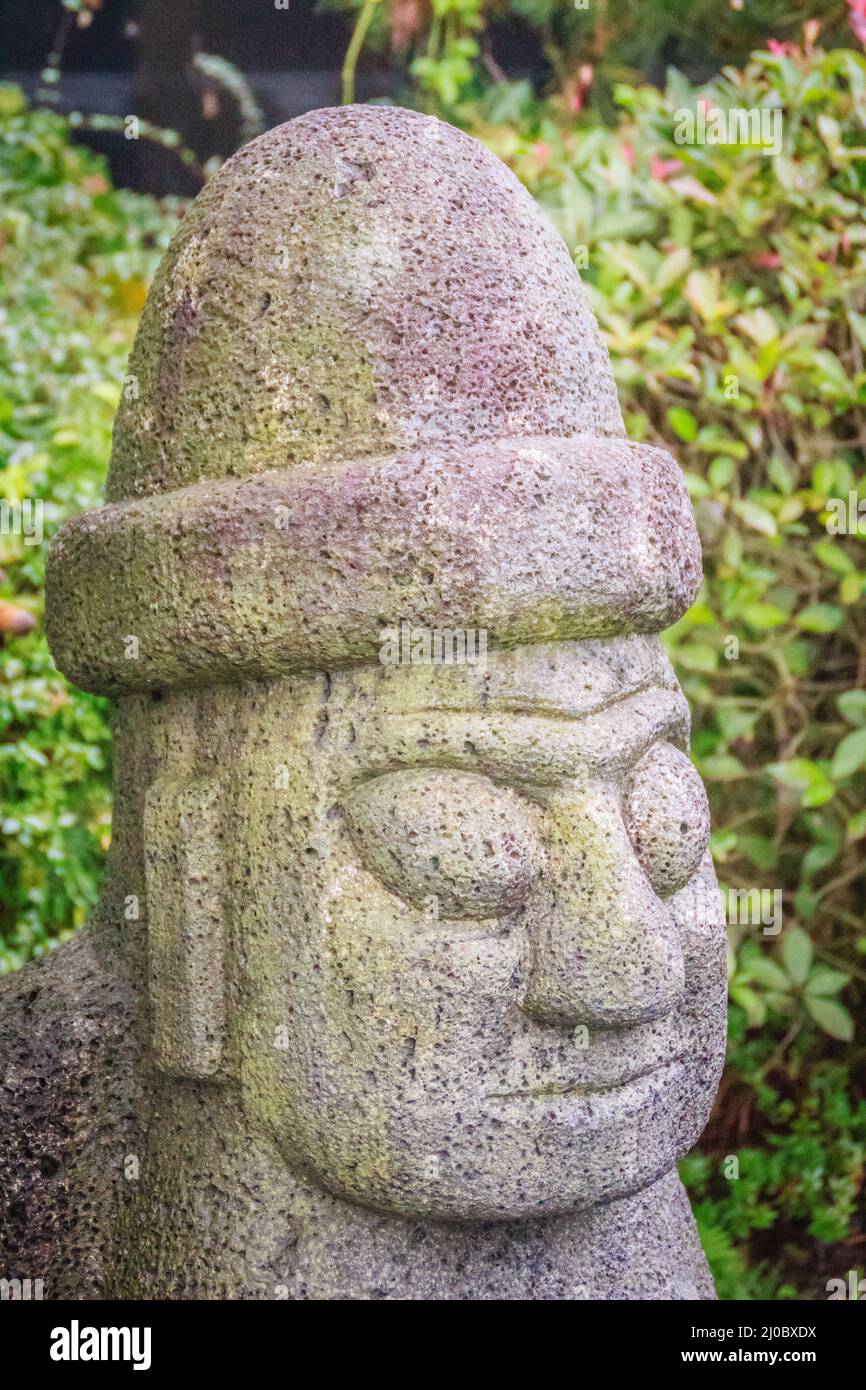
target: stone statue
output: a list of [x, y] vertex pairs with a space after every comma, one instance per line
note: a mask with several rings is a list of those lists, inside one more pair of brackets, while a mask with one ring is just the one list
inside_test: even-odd
[[57, 664], [81, 687], [111, 696], [116, 764], [114, 831], [103, 897], [87, 930], [4, 983], [0, 994], [2, 1274], [44, 1280], [45, 1297], [272, 1299], [670, 1299], [714, 1296], [676, 1164], [704, 1129], [720, 1073], [724, 1032], [723, 932], [709, 852], [707, 798], [687, 756], [688, 710], [657, 635], [691, 603], [700, 580], [699, 542], [679, 468], [663, 450], [626, 439], [607, 355], [565, 246], [506, 167], [473, 139], [433, 119], [402, 109], [353, 107], [309, 113], [255, 140], [227, 163], [190, 208], [160, 268], [143, 316], [117, 418], [106, 505], [66, 524], [49, 551], [48, 626]]

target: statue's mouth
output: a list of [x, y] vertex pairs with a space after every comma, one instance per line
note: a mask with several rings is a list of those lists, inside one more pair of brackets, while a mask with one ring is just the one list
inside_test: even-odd
[[596, 1082], [588, 1081], [546, 1082], [505, 1092], [494, 1092], [487, 1095], [487, 1100], [525, 1101], [530, 1100], [550, 1100], [602, 1096], [612, 1093], [620, 1093], [631, 1087], [637, 1093], [641, 1085], [656, 1077], [661, 1083], [667, 1078], [667, 1074], [680, 1066], [684, 1059], [677, 1057], [662, 1064], [657, 1063], [613, 1081]]

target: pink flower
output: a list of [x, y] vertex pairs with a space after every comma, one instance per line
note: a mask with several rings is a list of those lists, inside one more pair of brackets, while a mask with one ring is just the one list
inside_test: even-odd
[[633, 169], [635, 162], [635, 153], [633, 145], [625, 140], [622, 144], [622, 149], [624, 157], [629, 169]]
[[651, 159], [650, 170], [651, 177], [656, 180], [663, 181], [679, 171], [682, 167], [682, 162], [676, 159], [668, 160], [664, 160], [654, 154]]
[[550, 146], [544, 142], [535, 142], [532, 147], [532, 152], [542, 164], [546, 163], [550, 156]]
[[787, 42], [782, 42], [770, 37], [767, 41], [767, 47], [770, 52], [779, 56], [783, 56], [795, 52], [795, 46]]
[[850, 12], [849, 19], [850, 25], [857, 38], [866, 46], [866, 0], [847, 0]]
[[569, 109], [575, 114], [579, 114], [585, 104], [586, 98], [593, 84], [594, 77], [593, 66], [584, 63], [578, 70], [567, 98]]
[[778, 269], [781, 265], [781, 257], [778, 252], [768, 251], [753, 253], [752, 260], [753, 264], [758, 267], [772, 269]]

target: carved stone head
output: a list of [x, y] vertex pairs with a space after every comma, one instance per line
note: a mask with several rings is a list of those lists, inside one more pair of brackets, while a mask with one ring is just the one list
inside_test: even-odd
[[680, 471], [664, 450], [626, 439], [606, 352], [566, 248], [510, 172], [478, 143], [440, 122], [400, 109], [354, 107], [312, 113], [270, 132], [237, 154], [198, 197], [164, 258], [143, 317], [117, 422], [107, 505], [65, 526], [51, 548], [48, 603], [57, 664], [81, 686], [113, 695], [119, 777], [108, 899], [142, 898], [141, 920], [115, 946], [148, 979], [150, 1060], [156, 1074], [235, 1088], [248, 1126], [292, 1170], [337, 1196], [387, 1212], [438, 1219], [534, 1217], [586, 1209], [645, 1187], [674, 1166], [703, 1130], [718, 1080], [725, 1036], [723, 951], [704, 790], [688, 758], [688, 710], [657, 635], [691, 603], [700, 580], [699, 543]]

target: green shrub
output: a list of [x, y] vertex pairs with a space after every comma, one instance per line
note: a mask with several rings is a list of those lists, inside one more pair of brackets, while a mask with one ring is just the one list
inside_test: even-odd
[[[856, 1264], [858, 1247], [847, 1243], [863, 1185], [866, 1162], [866, 1101], [850, 1099], [845, 1067], [821, 1064], [810, 1073], [805, 1095], [796, 1103], [753, 1077], [759, 1091], [763, 1122], [771, 1127], [761, 1147], [749, 1146], [722, 1158], [694, 1152], [681, 1165], [682, 1176], [689, 1188], [701, 1237], [713, 1270], [720, 1298], [827, 1298], [827, 1279], [844, 1277]], [[760, 1257], [745, 1259], [750, 1246]]]
[[[837, 534], [838, 502], [866, 498], [863, 451], [866, 435], [866, 61], [853, 51], [787, 51], [755, 55], [744, 73], [731, 69], [699, 91], [672, 73], [666, 89], [619, 87], [617, 128], [576, 127], [521, 85], [491, 87], [483, 103], [456, 108], [455, 116], [509, 162], [554, 221], [576, 257], [611, 353], [629, 434], [671, 447], [685, 469], [702, 536], [706, 579], [697, 603], [669, 635], [669, 648], [694, 712], [694, 757], [707, 783], [713, 814], [713, 851], [720, 877], [730, 888], [781, 893], [782, 938], [744, 922], [731, 928], [732, 1039], [728, 1073], [749, 1081], [749, 1125], [758, 1133], [779, 1122], [771, 1080], [790, 1091], [791, 1116], [806, 1114], [813, 1068], [843, 1053], [862, 1007], [866, 940], [862, 907], [866, 859], [866, 646], [863, 593], [866, 582], [866, 534]], [[783, 113], [782, 146], [776, 156], [749, 145], [679, 144], [675, 135], [701, 99], [714, 109], [765, 108]], [[735, 1217], [745, 1190], [733, 1181], [718, 1200], [726, 1212], [708, 1246], [730, 1291], [742, 1266], [741, 1297], [772, 1286], [780, 1297], [799, 1271], [754, 1276], [743, 1253], [761, 1244]], [[864, 1220], [819, 1187], [807, 1230], [841, 1242], [845, 1220]], [[835, 1078], [843, 1102], [855, 1112], [863, 1093], [863, 1042], [857, 1039]], [[785, 1184], [763, 1176], [759, 1180], [774, 1226], [793, 1220]], [[716, 1121], [703, 1142], [716, 1159], [742, 1147]], [[864, 1148], [861, 1116], [855, 1171], [863, 1184]], [[758, 1162], [749, 1148], [741, 1154], [745, 1174]], [[779, 1159], [774, 1139], [760, 1162]]]
[[[70, 143], [69, 125], [54, 113], [28, 110], [18, 89], [0, 86], [0, 262], [4, 283], [4, 306], [0, 321], [0, 457], [5, 501], [42, 500], [45, 541], [68, 515], [97, 503], [105, 476], [113, 415], [146, 285], [174, 224], [174, 216], [149, 199], [110, 188], [101, 160]], [[73, 689], [54, 671], [39, 621], [31, 636], [10, 638], [0, 656], [0, 761], [4, 842], [0, 862], [0, 974], [60, 941], [87, 918], [99, 887], [110, 822], [108, 739], [104, 703]], [[45, 545], [31, 544], [7, 525], [0, 537], [0, 564], [4, 573], [0, 597], [40, 619]]]
[[[620, 80], [656, 79], [671, 64], [690, 72], [716, 72], [725, 62], [746, 63], [750, 51], [772, 38], [777, 42], [792, 40], [807, 24], [812, 35], [821, 31], [828, 46], [850, 41], [852, 14], [844, 0], [756, 0], [719, 4], [717, 0], [430, 0], [429, 5], [398, 0], [320, 0], [324, 7], [342, 12], [353, 25], [343, 73], [348, 77], [344, 100], [352, 100], [355, 68], [362, 48], [390, 54], [393, 65], [411, 75], [424, 97], [452, 106], [456, 100], [476, 99], [493, 73], [501, 73], [496, 59], [532, 68], [553, 104], [572, 116], [588, 106], [608, 119], [612, 113], [611, 87]], [[506, 25], [511, 32], [511, 42], [497, 41]]]

